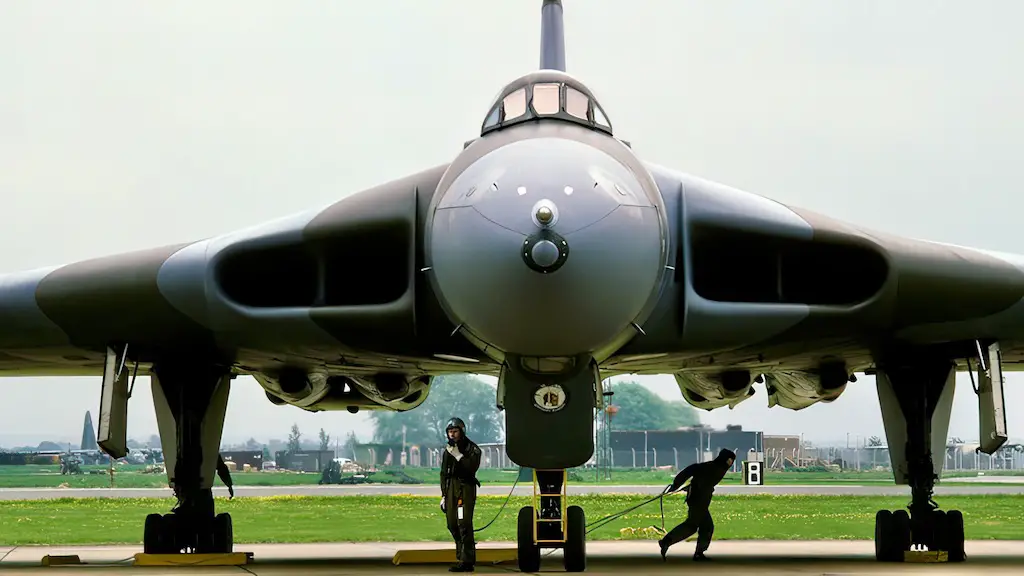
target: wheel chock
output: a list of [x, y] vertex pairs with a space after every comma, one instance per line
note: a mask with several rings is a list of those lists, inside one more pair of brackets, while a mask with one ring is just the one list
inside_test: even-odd
[[82, 563], [80, 557], [77, 555], [46, 555], [41, 560], [41, 566], [77, 565]]
[[944, 551], [909, 550], [904, 552], [904, 562], [909, 563], [943, 563], [948, 562], [948, 552]]
[[234, 553], [203, 553], [153, 554], [139, 553], [135, 554], [133, 565], [138, 566], [239, 566], [251, 563], [254, 554], [250, 552], [236, 552]]
[[[400, 550], [395, 553], [392, 561], [394, 565], [407, 564], [427, 564], [444, 563], [453, 564], [457, 562], [456, 554], [454, 547], [444, 549], [422, 549]], [[509, 562], [516, 562], [518, 558], [518, 550], [514, 548], [476, 548], [477, 564], [499, 564]]]

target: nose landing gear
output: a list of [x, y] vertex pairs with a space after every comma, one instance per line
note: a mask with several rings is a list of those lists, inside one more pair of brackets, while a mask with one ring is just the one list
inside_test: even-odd
[[533, 470], [533, 505], [523, 507], [519, 513], [517, 525], [518, 561], [520, 570], [525, 573], [537, 572], [540, 568], [542, 548], [563, 549], [563, 565], [567, 572], [581, 572], [586, 570], [586, 523], [584, 511], [580, 506], [567, 506], [567, 475], [565, 469], [557, 470]]

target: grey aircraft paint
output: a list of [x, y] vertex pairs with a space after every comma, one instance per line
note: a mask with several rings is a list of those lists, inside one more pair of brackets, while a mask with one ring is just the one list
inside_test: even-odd
[[[106, 346], [128, 347], [129, 360], [143, 367], [188, 356], [215, 358], [241, 374], [257, 374], [272, 393], [283, 370], [352, 379], [361, 395], [292, 402], [312, 410], [380, 407], [384, 388], [407, 390], [407, 397], [386, 401], [389, 409], [407, 409], [424, 400], [420, 384], [439, 374], [466, 372], [498, 375], [507, 353], [531, 362], [597, 361], [603, 376], [631, 372], [676, 374], [687, 400], [705, 409], [736, 403], [758, 384], [784, 389], [772, 400], [794, 409], [834, 398], [845, 382], [825, 390], [813, 380], [827, 363], [850, 373], [874, 369], [878, 347], [914, 343], [940, 344], [961, 370], [975, 340], [999, 341], [1007, 370], [1021, 369], [1024, 347], [1024, 258], [871, 232], [834, 219], [642, 161], [615, 134], [595, 94], [566, 72], [560, 2], [543, 2], [542, 69], [512, 82], [486, 112], [481, 134], [449, 162], [349, 196], [325, 208], [203, 240], [0, 276], [0, 375], [101, 375]], [[513, 114], [502, 104], [518, 88], [528, 88], [535, 98]], [[544, 200], [555, 213], [550, 224], [537, 221]], [[556, 85], [545, 104], [535, 84]], [[553, 101], [558, 110], [547, 116], [532, 113]], [[330, 383], [308, 387], [329, 398]]]

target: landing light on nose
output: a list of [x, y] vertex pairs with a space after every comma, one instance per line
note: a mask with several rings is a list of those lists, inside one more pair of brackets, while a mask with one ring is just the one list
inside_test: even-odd
[[559, 219], [559, 213], [555, 204], [550, 199], [541, 199], [532, 206], [531, 211], [533, 224], [542, 228], [550, 228], [554, 226]]
[[543, 224], [549, 224], [553, 218], [554, 214], [550, 207], [542, 205], [537, 210], [536, 214], [537, 220]]

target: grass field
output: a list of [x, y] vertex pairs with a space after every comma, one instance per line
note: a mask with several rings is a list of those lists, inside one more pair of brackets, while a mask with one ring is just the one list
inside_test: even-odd
[[[449, 541], [438, 498], [413, 496], [345, 496], [341, 497], [272, 497], [217, 501], [219, 511], [232, 513], [236, 543], [296, 543], [353, 541]], [[907, 498], [807, 496], [744, 496], [720, 495], [712, 502], [716, 539], [816, 540], [821, 539], [872, 539], [875, 510], [906, 507]], [[173, 502], [168, 499], [68, 499], [45, 501], [0, 501], [0, 524], [6, 545], [140, 544], [145, 514], [168, 511]], [[943, 497], [943, 509], [962, 509], [968, 539], [1020, 539], [1024, 522], [1024, 496], [984, 496]], [[657, 500], [589, 534], [591, 540], [658, 538], [651, 534], [636, 536], [627, 530], [662, 524]], [[584, 507], [589, 523], [642, 502], [647, 497], [626, 495], [573, 497], [570, 502]], [[530, 499], [513, 497], [498, 519], [478, 536], [478, 540], [514, 541], [516, 513]], [[478, 529], [495, 517], [505, 497], [481, 497], [475, 518]], [[665, 499], [666, 524], [669, 529], [685, 517], [685, 506], [680, 496]]]
[[[98, 467], [85, 467], [87, 474], [66, 476], [59, 475], [59, 466], [0, 466], [0, 488], [30, 488], [57, 487], [63, 484], [73, 488], [89, 488], [110, 487], [111, 480], [105, 469]], [[892, 484], [893, 478], [890, 472], [866, 471], [862, 472], [850, 471], [844, 472], [768, 471], [765, 478], [767, 484], [811, 485], [822, 484], [876, 484], [885, 485]], [[672, 481], [671, 472], [639, 469], [617, 469], [612, 471], [610, 479], [598, 478], [594, 470], [581, 470], [573, 483], [588, 485], [613, 484], [640, 485], [665, 485]], [[317, 484], [321, 474], [311, 473], [271, 472], [236, 472], [231, 476], [237, 486], [283, 486]], [[165, 474], [142, 473], [142, 466], [120, 466], [115, 473], [114, 486], [124, 488], [157, 488], [167, 486]], [[511, 485], [516, 476], [516, 470], [480, 469], [478, 476], [481, 482], [491, 485]], [[406, 468], [404, 473], [429, 483], [437, 482], [437, 469]], [[956, 484], [956, 476], [976, 476], [977, 472], [945, 473], [942, 484]], [[374, 482], [391, 483], [396, 481], [395, 477], [382, 473], [373, 475]], [[731, 473], [723, 480], [723, 484], [742, 484], [740, 473]], [[985, 471], [986, 476], [1007, 475], [1006, 471]], [[1024, 476], [1024, 472], [1008, 472]]]

